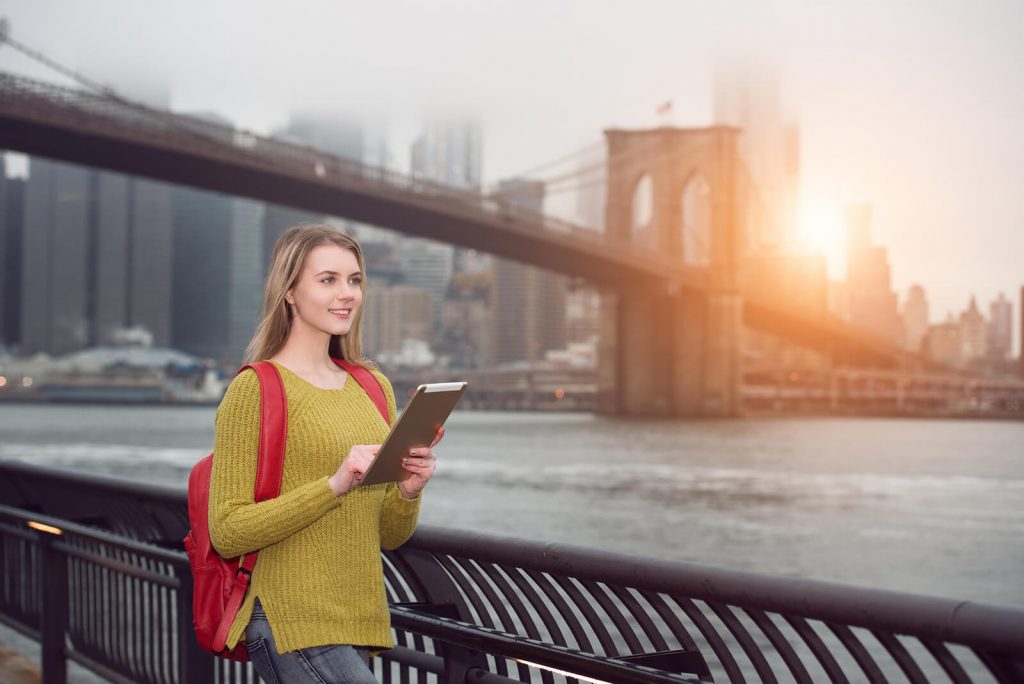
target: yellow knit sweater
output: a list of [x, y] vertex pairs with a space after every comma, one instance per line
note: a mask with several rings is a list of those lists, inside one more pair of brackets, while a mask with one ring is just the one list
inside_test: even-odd
[[[402, 498], [395, 483], [358, 487], [336, 498], [327, 482], [354, 444], [381, 444], [389, 429], [371, 399], [351, 376], [341, 389], [320, 389], [274, 361], [281, 372], [288, 404], [287, 440], [280, 497], [258, 503], [252, 503], [258, 450], [260, 400], [259, 381], [251, 368], [234, 377], [217, 411], [210, 499], [209, 529], [214, 548], [226, 558], [260, 549], [249, 591], [228, 635], [227, 646], [232, 649], [243, 637], [257, 596], [264, 608], [279, 652], [327, 644], [348, 644], [382, 648], [393, 647], [380, 550], [397, 548], [409, 538], [416, 527], [421, 495], [412, 501]], [[393, 389], [383, 374], [373, 371], [384, 389], [392, 422], [396, 413]]]

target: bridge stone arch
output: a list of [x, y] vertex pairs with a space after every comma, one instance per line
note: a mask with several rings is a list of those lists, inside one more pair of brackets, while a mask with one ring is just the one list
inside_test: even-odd
[[654, 224], [654, 184], [650, 173], [644, 173], [639, 176], [634, 184], [631, 196], [630, 225], [630, 234], [632, 242], [643, 248], [656, 248]]
[[688, 265], [701, 268], [710, 266], [711, 250], [711, 218], [710, 185], [701, 173], [695, 172], [685, 182], [680, 196], [679, 233], [682, 260]]
[[[609, 238], [631, 249], [671, 256], [699, 274], [708, 287], [702, 291], [670, 286], [667, 293], [624, 287], [603, 297], [602, 333], [599, 354], [599, 410], [609, 413], [649, 415], [737, 415], [740, 408], [740, 359], [742, 302], [738, 290], [743, 208], [737, 186], [737, 128], [717, 126], [697, 129], [663, 128], [643, 130], [608, 130], [606, 229]], [[648, 176], [651, 180], [652, 217], [646, 233], [636, 222], [639, 183]]]

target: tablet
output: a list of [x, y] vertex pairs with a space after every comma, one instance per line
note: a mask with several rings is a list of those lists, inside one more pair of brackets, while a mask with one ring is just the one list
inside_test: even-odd
[[411, 473], [403, 468], [402, 459], [411, 448], [429, 446], [433, 441], [437, 430], [445, 421], [464, 392], [468, 383], [463, 382], [425, 384], [420, 386], [388, 434], [374, 459], [364, 473], [360, 485], [370, 485], [404, 480]]

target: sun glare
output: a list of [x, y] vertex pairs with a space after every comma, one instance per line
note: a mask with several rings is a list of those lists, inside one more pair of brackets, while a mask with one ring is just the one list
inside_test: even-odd
[[842, 270], [845, 254], [845, 238], [843, 216], [839, 206], [835, 203], [819, 199], [811, 198], [800, 205], [798, 242], [800, 246], [808, 250], [822, 254], [827, 258], [829, 275], [835, 278]]

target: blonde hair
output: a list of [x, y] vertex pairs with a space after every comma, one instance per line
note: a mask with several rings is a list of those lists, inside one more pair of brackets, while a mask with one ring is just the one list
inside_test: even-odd
[[[291, 330], [293, 315], [285, 299], [286, 292], [297, 284], [310, 251], [317, 246], [333, 244], [352, 251], [363, 274], [360, 285], [365, 298], [367, 277], [363, 253], [355, 239], [332, 226], [324, 224], [302, 224], [288, 229], [277, 241], [266, 281], [262, 311], [256, 332], [245, 351], [244, 364], [269, 359], [283, 347]], [[377, 366], [362, 355], [360, 334], [363, 306], [358, 309], [350, 331], [344, 335], [331, 335], [328, 350], [330, 357], [345, 360], [374, 370]]]

